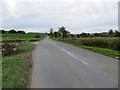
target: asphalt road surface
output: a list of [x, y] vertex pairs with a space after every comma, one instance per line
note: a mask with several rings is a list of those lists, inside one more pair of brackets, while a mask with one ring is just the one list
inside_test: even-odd
[[30, 88], [118, 88], [118, 60], [96, 53], [67, 44], [62, 43], [54, 41], [47, 37], [46, 38], [38, 43], [36, 48], [33, 52], [33, 66], [31, 80]]

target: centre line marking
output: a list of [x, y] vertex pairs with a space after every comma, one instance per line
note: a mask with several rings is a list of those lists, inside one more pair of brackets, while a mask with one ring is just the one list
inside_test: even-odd
[[77, 58], [77, 57], [68, 52], [65, 52], [75, 58]]
[[87, 63], [81, 60], [80, 61], [82, 62], [87, 65], [89, 65]]
[[80, 61], [86, 65], [90, 65], [89, 64], [82, 60], [80, 60], [80, 59], [69, 52], [68, 53], [65, 49], [61, 48], [61, 50], [65, 52], [71, 56], [75, 58]]
[[84, 61], [80, 60], [75, 56], [69, 52], [68, 53], [65, 49], [61, 48], [61, 50], [65, 52], [71, 56], [75, 58], [80, 61], [86, 65], [87, 65], [89, 64]]
[[61, 50], [66, 51], [65, 49], [61, 49]]
[[85, 61], [80, 60], [75, 56], [68, 52], [65, 52], [68, 54], [80, 61], [85, 64], [88, 65]]

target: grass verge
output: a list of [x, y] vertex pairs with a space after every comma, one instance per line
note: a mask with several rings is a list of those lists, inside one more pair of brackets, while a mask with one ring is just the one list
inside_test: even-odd
[[27, 76], [28, 72], [30, 65], [31, 65], [30, 60], [24, 59], [19, 57], [13, 56], [9, 56], [11, 57], [3, 57], [2, 68], [3, 66], [2, 71], [3, 71], [2, 74], [2, 87], [5, 88], [24, 88], [26, 85], [27, 81], [28, 77], [27, 79], [28, 75]]
[[19, 47], [18, 47], [14, 53], [12, 54], [16, 54], [14, 55], [19, 54], [26, 52], [32, 51], [35, 47], [37, 45], [34, 44], [28, 43], [23, 46]]
[[2, 89], [2, 55], [0, 53], [0, 90]]
[[[65, 43], [73, 45], [81, 48], [89, 50], [95, 52], [108, 56], [113, 58], [118, 57], [120, 57], [120, 51], [110, 49], [102, 48], [94, 47], [88, 46], [84, 46], [77, 43], [70, 42], [66, 41], [62, 41], [54, 38], [55, 39], [52, 38], [53, 41], [54, 39], [56, 41]], [[120, 61], [120, 58], [118, 58], [119, 59]]]
[[25, 45], [18, 48], [17, 48], [15, 52], [9, 55], [5, 56], [3, 56], [2, 61], [2, 87], [5, 88], [25, 88], [27, 83], [28, 77], [28, 72], [31, 65], [31, 60], [30, 60], [16, 56], [16, 55], [27, 52], [32, 51], [35, 47], [35, 45], [30, 43], [26, 44]]

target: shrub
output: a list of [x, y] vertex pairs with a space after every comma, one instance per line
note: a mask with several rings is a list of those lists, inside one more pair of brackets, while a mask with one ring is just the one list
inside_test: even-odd
[[36, 35], [35, 38], [40, 38], [40, 35]]
[[81, 45], [88, 46], [92, 46], [104, 48], [107, 48], [115, 50], [120, 50], [120, 38], [82, 38], [80, 41], [79, 39], [77, 43], [80, 43]]

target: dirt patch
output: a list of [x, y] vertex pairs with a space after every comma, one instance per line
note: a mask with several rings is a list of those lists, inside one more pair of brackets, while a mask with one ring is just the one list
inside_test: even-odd
[[18, 56], [22, 58], [29, 59], [27, 60], [32, 60], [32, 52], [25, 52], [27, 53], [23, 53], [16, 56]]

